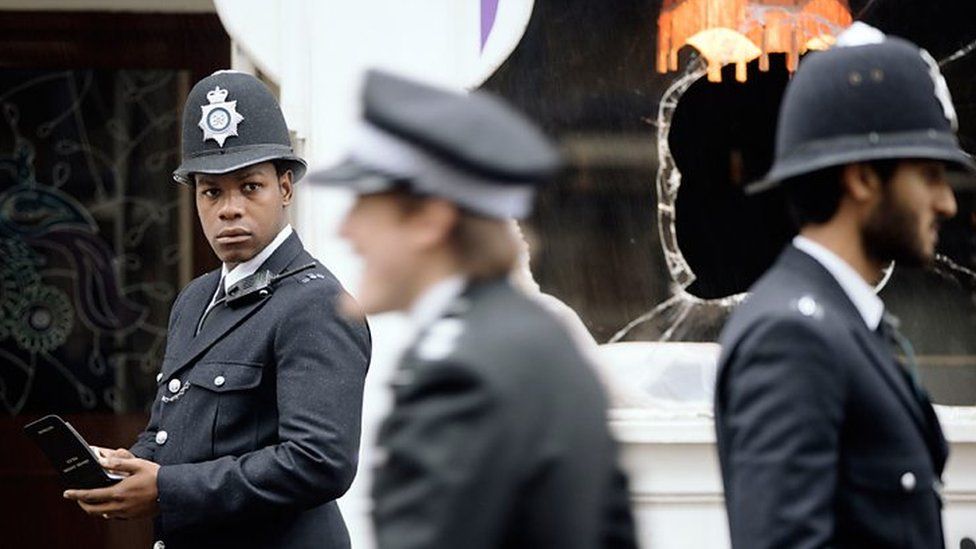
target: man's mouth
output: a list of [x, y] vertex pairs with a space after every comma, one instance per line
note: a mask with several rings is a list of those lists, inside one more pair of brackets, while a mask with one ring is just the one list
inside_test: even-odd
[[252, 234], [244, 228], [229, 228], [228, 229], [224, 229], [217, 233], [215, 238], [216, 242], [225, 245], [241, 243], [251, 238]]

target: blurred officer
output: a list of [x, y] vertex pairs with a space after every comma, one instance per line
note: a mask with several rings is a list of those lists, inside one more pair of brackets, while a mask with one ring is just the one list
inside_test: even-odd
[[252, 75], [222, 70], [200, 81], [191, 91], [184, 109], [182, 163], [174, 173], [175, 180], [193, 187], [202, 229], [224, 266], [191, 282], [178, 296], [172, 310], [167, 344], [149, 424], [129, 451], [103, 451], [105, 467], [131, 475], [110, 489], [68, 492], [90, 514], [113, 518], [156, 516], [156, 549], [233, 547], [262, 548], [349, 548], [348, 534], [335, 500], [348, 489], [356, 471], [363, 384], [371, 352], [367, 327], [360, 321], [349, 322], [336, 314], [336, 303], [347, 294], [329, 271], [309, 255], [285, 218], [295, 182], [305, 173], [305, 162], [293, 153], [283, 115], [270, 91]]
[[509, 278], [520, 248], [507, 220], [529, 214], [537, 185], [549, 179], [561, 164], [556, 151], [532, 125], [497, 99], [485, 93], [457, 94], [379, 72], [370, 72], [364, 85], [364, 123], [347, 161], [310, 179], [351, 188], [359, 195], [340, 230], [365, 262], [359, 298], [366, 312], [406, 311], [418, 334], [402, 358], [393, 383], [394, 408], [380, 430], [378, 445], [385, 458], [376, 470], [373, 489], [375, 525], [380, 548], [594, 548], [610, 542], [632, 543], [633, 536], [624, 478], [616, 472], [614, 443], [606, 425], [606, 399], [593, 371], [560, 321], [510, 284]]
[[775, 162], [768, 176], [751, 189], [782, 188], [800, 232], [733, 315], [724, 331], [716, 396], [716, 427], [733, 547], [748, 549], [818, 547], [944, 547], [941, 517], [940, 479], [948, 449], [928, 396], [918, 382], [913, 351], [873, 290], [889, 262], [921, 266], [933, 260], [940, 220], [953, 216], [957, 208], [946, 175], [947, 168], [973, 170], [975, 164], [957, 145], [955, 114], [943, 79], [930, 55], [912, 44], [858, 23], [839, 37], [836, 48], [807, 57], [786, 89], [779, 118]]

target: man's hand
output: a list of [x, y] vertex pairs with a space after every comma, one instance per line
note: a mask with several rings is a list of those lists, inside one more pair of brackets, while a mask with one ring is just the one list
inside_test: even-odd
[[158, 515], [158, 500], [157, 477], [159, 465], [153, 462], [133, 457], [111, 457], [103, 458], [99, 460], [105, 469], [128, 476], [111, 487], [88, 490], [68, 490], [63, 493], [65, 498], [76, 501], [83, 510], [90, 515], [106, 518], [123, 519], [150, 517]]
[[92, 445], [90, 447], [92, 450], [100, 460], [114, 457], [117, 458], [133, 458], [135, 457], [128, 449], [120, 448], [113, 450], [106, 448]]
[[128, 476], [128, 474], [121, 471], [112, 470], [106, 467], [107, 459], [112, 458], [136, 458], [128, 449], [120, 448], [113, 450], [107, 448], [91, 445], [90, 447], [98, 459], [99, 464], [110, 473], [122, 476]]

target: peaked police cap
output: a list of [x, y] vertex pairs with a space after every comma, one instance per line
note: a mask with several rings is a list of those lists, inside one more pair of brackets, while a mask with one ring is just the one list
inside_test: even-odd
[[361, 122], [347, 159], [339, 165], [311, 173], [310, 180], [328, 185], [349, 187], [361, 194], [370, 194], [405, 185], [414, 193], [445, 198], [471, 211], [493, 217], [524, 217], [529, 213], [537, 187], [552, 178], [561, 166], [561, 156], [551, 142], [531, 121], [494, 95], [481, 91], [466, 93], [441, 88], [378, 70], [371, 70], [366, 75], [362, 91], [363, 110]]

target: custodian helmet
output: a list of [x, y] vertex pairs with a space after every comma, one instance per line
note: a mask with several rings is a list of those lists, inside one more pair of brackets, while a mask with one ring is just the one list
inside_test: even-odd
[[247, 73], [226, 70], [216, 72], [198, 82], [191, 90], [185, 104], [182, 121], [182, 137], [181, 164], [173, 173], [174, 180], [184, 184], [193, 184], [193, 173], [223, 174], [254, 164], [275, 160], [286, 162], [293, 173], [293, 180], [297, 182], [306, 172], [306, 162], [294, 154], [283, 114], [273, 94], [259, 79]]
[[869, 160], [908, 158], [943, 160], [951, 167], [976, 172], [976, 166], [971, 157], [960, 148], [955, 133], [957, 122], [949, 91], [936, 63], [926, 51], [905, 40], [888, 36], [862, 23], [857, 23], [839, 36], [836, 46], [827, 51], [811, 53], [802, 63], [786, 89], [779, 114], [773, 167], [765, 177], [746, 189], [751, 193], [775, 187], [786, 180], [825, 168]]

